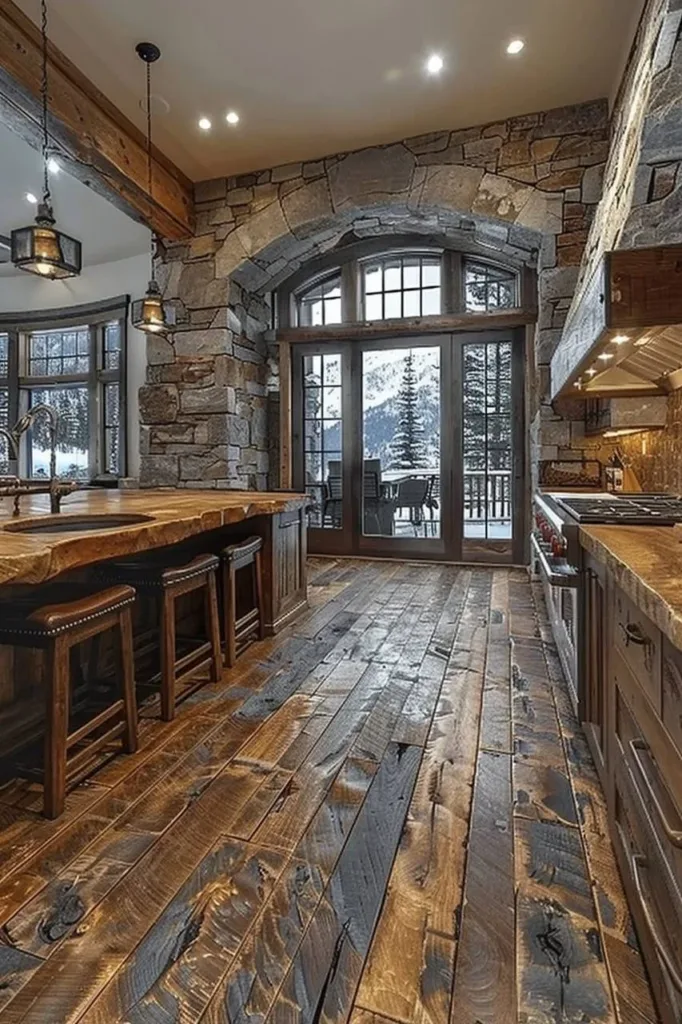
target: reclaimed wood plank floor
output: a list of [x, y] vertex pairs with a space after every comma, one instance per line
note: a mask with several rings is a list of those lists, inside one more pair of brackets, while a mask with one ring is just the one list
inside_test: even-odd
[[51, 823], [39, 816], [41, 789], [18, 779], [0, 789], [0, 1023], [5, 1024], [406, 1024], [653, 1024], [657, 1021], [608, 837], [603, 795], [566, 691], [540, 592], [523, 571], [311, 558], [310, 612], [277, 638], [254, 645], [220, 683], [206, 686], [181, 706], [175, 723], [162, 726], [152, 705], [142, 715], [140, 752], [111, 762], [69, 796], [65, 816]]

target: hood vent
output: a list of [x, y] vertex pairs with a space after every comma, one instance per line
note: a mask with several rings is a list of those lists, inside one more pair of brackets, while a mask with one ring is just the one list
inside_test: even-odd
[[644, 249], [620, 250], [607, 253], [576, 306], [571, 310], [560, 342], [552, 359], [552, 395], [619, 396], [646, 394], [662, 394], [682, 385], [682, 244]]

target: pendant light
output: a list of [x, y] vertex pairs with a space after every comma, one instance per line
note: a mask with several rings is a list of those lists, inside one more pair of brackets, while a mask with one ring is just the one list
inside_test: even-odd
[[16, 267], [43, 277], [58, 279], [79, 276], [81, 269], [81, 243], [56, 229], [52, 207], [49, 180], [48, 89], [47, 0], [41, 0], [42, 66], [41, 96], [42, 102], [42, 131], [43, 191], [34, 225], [11, 231], [11, 260]]
[[[132, 303], [131, 322], [134, 327], [146, 333], [161, 334], [174, 325], [174, 310], [162, 300], [160, 289], [154, 275], [155, 237], [152, 233], [151, 252], [151, 275], [147, 291], [144, 297]], [[155, 63], [161, 56], [159, 48], [154, 43], [142, 42], [136, 46], [136, 52], [146, 66], [147, 153], [148, 177], [148, 189], [149, 197], [153, 199], [151, 82], [151, 64]]]

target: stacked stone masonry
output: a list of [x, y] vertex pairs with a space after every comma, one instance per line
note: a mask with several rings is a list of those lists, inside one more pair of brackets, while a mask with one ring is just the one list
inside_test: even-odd
[[202, 182], [196, 186], [197, 226], [191, 241], [165, 246], [159, 257], [159, 278], [166, 299], [176, 306], [177, 328], [167, 339], [149, 342], [147, 383], [141, 394], [143, 486], [260, 487], [277, 485], [272, 429], [278, 388], [276, 353], [263, 338], [272, 323], [272, 292], [305, 263], [354, 238], [414, 234], [440, 237], [446, 245], [538, 270], [539, 318], [534, 357], [539, 381], [533, 395], [533, 434], [545, 458], [579, 442], [581, 425], [561, 424], [550, 408], [541, 415], [540, 404], [549, 391], [549, 365], [573, 297], [585, 243], [595, 215], [609, 146], [607, 102], [598, 102], [532, 114], [474, 128], [437, 132], [396, 143], [235, 177]]

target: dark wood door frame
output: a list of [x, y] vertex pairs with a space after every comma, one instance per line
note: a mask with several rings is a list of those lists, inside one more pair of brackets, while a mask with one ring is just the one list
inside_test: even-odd
[[[512, 491], [513, 517], [511, 556], [501, 557], [495, 541], [484, 542], [481, 549], [489, 554], [484, 560], [504, 564], [525, 564], [527, 554], [526, 523], [526, 486], [528, 455], [525, 376], [527, 333], [524, 324], [517, 324], [510, 328], [452, 332], [439, 335], [409, 335], [396, 331], [396, 336], [379, 338], [354, 337], [350, 327], [345, 340], [329, 338], [315, 342], [292, 342], [292, 445], [294, 486], [304, 490], [303, 454], [302, 371], [303, 356], [335, 352], [342, 355], [342, 374], [343, 516], [341, 529], [309, 528], [309, 548], [313, 553], [396, 557], [459, 562], [463, 561], [463, 526], [464, 492], [462, 468], [463, 432], [463, 404], [460, 399], [462, 384], [464, 346], [468, 343], [512, 341], [513, 445]], [[362, 355], [366, 351], [439, 346], [441, 353], [441, 534], [439, 538], [397, 538], [364, 535], [362, 529], [363, 446], [362, 409]]]

